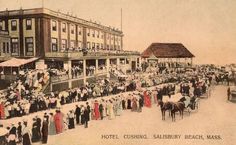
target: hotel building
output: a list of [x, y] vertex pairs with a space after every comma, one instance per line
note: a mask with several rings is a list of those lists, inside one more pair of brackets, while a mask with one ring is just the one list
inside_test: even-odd
[[[25, 9], [0, 11], [0, 61], [6, 61], [12, 58], [22, 58], [27, 59], [34, 58], [38, 58], [35, 63], [36, 69], [54, 68], [60, 68], [68, 71], [68, 79], [52, 82], [51, 83], [51, 90], [55, 90], [59, 88], [55, 86], [64, 86], [59, 89], [61, 90], [71, 88], [84, 84], [86, 82], [93, 82], [99, 77], [110, 77], [110, 69], [113, 67], [119, 68], [124, 73], [135, 70], [141, 63], [140, 55], [138, 52], [124, 51], [123, 48], [123, 32], [117, 29], [101, 25], [97, 23], [78, 18], [74, 16], [45, 8], [36, 8], [34, 9]], [[82, 70], [82, 74], [81, 77], [73, 78], [71, 70], [75, 66], [80, 66]], [[85, 71], [92, 66], [95, 68], [94, 74], [90, 75]], [[101, 66], [106, 69], [101, 70]]]

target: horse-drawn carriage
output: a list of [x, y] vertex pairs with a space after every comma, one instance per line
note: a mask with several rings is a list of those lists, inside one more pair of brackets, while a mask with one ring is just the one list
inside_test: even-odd
[[165, 99], [163, 103], [163, 101], [160, 101], [159, 104], [161, 109], [162, 115], [162, 120], [165, 120], [165, 112], [168, 111], [169, 111], [169, 115], [171, 116], [173, 122], [174, 120], [175, 122], [175, 113], [178, 111], [182, 119], [183, 117], [184, 112], [188, 112], [189, 116], [190, 114], [190, 112], [194, 110], [198, 110], [199, 106], [199, 98], [186, 96], [179, 93], [180, 94], [176, 94], [170, 98], [174, 98], [172, 99]]

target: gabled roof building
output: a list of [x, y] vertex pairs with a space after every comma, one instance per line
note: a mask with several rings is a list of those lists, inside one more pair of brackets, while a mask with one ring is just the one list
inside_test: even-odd
[[173, 67], [190, 66], [192, 65], [192, 58], [195, 57], [182, 43], [152, 43], [147, 49], [142, 52], [141, 57], [148, 62], [156, 63], [160, 66], [169, 67]]

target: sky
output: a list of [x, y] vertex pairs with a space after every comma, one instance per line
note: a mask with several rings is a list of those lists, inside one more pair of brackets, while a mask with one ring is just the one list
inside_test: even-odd
[[[123, 40], [125, 50], [136, 50], [141, 52], [147, 48], [151, 43], [156, 42], [181, 43], [185, 46], [195, 55], [194, 62], [196, 64], [207, 64], [205, 63], [217, 64], [236, 63], [236, 0], [44, 0], [44, 7], [54, 10], [72, 14], [84, 19], [98, 22], [104, 25], [121, 29], [121, 9], [122, 7], [123, 21], [122, 25], [124, 36]], [[11, 9], [42, 7], [42, 0], [0, 0], [0, 10]]]

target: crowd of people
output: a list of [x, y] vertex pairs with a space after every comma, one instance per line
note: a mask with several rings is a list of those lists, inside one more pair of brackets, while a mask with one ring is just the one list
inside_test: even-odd
[[49, 78], [49, 73], [45, 70], [25, 70], [27, 71], [22, 71], [19, 75], [18, 79], [14, 82], [8, 87], [7, 91], [3, 92], [0, 93], [0, 119], [3, 119], [15, 117], [19, 117], [31, 110], [30, 109], [29, 106], [33, 101], [37, 101], [41, 102], [43, 98], [42, 97], [38, 97], [36, 96], [40, 96], [44, 85], [48, 82]]
[[[17, 130], [14, 124], [9, 128], [8, 142], [13, 144], [18, 141], [28, 145], [27, 143], [42, 141], [42, 143], [47, 143], [48, 135], [53, 135], [61, 133], [68, 129], [72, 129], [76, 127], [76, 125], [83, 125], [86, 129], [90, 120], [114, 119], [122, 114], [122, 111], [126, 110], [130, 110], [133, 112], [142, 112], [142, 106], [150, 107], [154, 104], [163, 99], [163, 96], [167, 96], [170, 98], [178, 91], [183, 94], [193, 97], [199, 97], [206, 92], [214, 77], [211, 73], [195, 70], [195, 72], [190, 74], [184, 73], [177, 73], [174, 71], [165, 71], [163, 74], [158, 71], [154, 71], [146, 73], [141, 72], [130, 75], [126, 82], [111, 82], [107, 79], [101, 79], [95, 84], [87, 84], [82, 87], [60, 92], [51, 92], [51, 94], [44, 94], [37, 89], [34, 84], [36, 82], [30, 80], [27, 74], [24, 83], [18, 83], [17, 87], [10, 86], [8, 92], [16, 91], [12, 98], [7, 95], [7, 101], [11, 104], [2, 101], [0, 107], [1, 114], [1, 119], [6, 119], [14, 117], [18, 117], [39, 111], [47, 110], [42, 119], [36, 116], [33, 120], [32, 126], [29, 126], [27, 120], [18, 123]], [[38, 83], [45, 83], [44, 79], [48, 75], [47, 72], [38, 72], [31, 75], [31, 79], [37, 76]], [[64, 114], [61, 109], [62, 105], [73, 103], [78, 103], [75, 108]], [[160, 84], [162, 85], [151, 90], [142, 88], [151, 88]], [[50, 109], [56, 109], [55, 113]], [[175, 89], [179, 86], [179, 90]], [[10, 102], [8, 98], [12, 99]], [[111, 94], [114, 97], [110, 97]]]
[[83, 67], [78, 65], [74, 65], [76, 66], [73, 66], [71, 70], [72, 76], [72, 78], [76, 78], [82, 75], [83, 73], [83, 68], [82, 70]]

